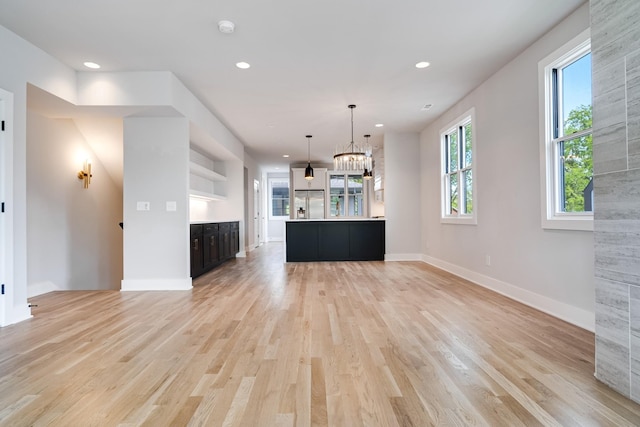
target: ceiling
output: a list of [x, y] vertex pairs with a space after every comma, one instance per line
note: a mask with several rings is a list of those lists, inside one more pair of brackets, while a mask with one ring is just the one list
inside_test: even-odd
[[[274, 2], [242, 0], [205, 1], [201, 0], [113, 0], [107, 1], [85, 0], [0, 0], [0, 25], [6, 27], [78, 71], [90, 71], [82, 65], [88, 60], [101, 64], [101, 71], [171, 71], [243, 142], [252, 158], [269, 169], [307, 160], [307, 134], [311, 134], [311, 161], [330, 163], [336, 144], [347, 145], [351, 139], [349, 104], [354, 104], [354, 139], [359, 142], [364, 134], [373, 134], [372, 143], [380, 145], [384, 132], [418, 132], [582, 4], [585, 0], [366, 0], [281, 0]], [[235, 22], [235, 31], [229, 35], [217, 31], [220, 19]], [[421, 70], [414, 66], [418, 61], [428, 61], [432, 65]], [[252, 65], [244, 71], [234, 65], [241, 60]]]

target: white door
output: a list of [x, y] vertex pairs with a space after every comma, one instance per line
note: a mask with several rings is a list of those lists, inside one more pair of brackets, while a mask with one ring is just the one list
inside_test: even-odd
[[260, 245], [260, 186], [258, 180], [254, 180], [254, 192], [253, 215], [253, 225], [254, 237], [253, 241], [256, 248]]

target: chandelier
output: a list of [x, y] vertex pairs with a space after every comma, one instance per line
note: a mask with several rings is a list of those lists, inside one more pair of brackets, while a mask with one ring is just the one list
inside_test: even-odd
[[372, 161], [372, 151], [368, 141], [369, 134], [365, 136], [367, 137], [367, 143], [360, 145], [355, 145], [353, 138], [353, 110], [357, 106], [352, 104], [347, 106], [351, 111], [351, 142], [346, 146], [337, 146], [334, 155], [334, 169], [342, 171], [363, 171], [363, 177], [368, 179], [371, 177]]

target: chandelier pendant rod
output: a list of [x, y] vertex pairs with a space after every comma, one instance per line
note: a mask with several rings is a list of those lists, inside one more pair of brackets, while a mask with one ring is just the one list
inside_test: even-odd
[[351, 144], [351, 150], [352, 154], [355, 153], [354, 142], [354, 134], [353, 115], [353, 109], [356, 108], [356, 105], [352, 104], [347, 107], [350, 109], [351, 113], [351, 141], [350, 146]]

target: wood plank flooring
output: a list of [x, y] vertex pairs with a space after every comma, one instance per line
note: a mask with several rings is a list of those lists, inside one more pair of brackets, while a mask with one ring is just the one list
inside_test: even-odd
[[283, 263], [282, 245], [274, 242], [197, 279], [191, 292], [58, 292], [32, 298], [34, 319], [0, 329], [0, 425], [7, 426], [494, 426], [640, 426], [640, 407], [594, 380], [594, 335], [419, 262]]

